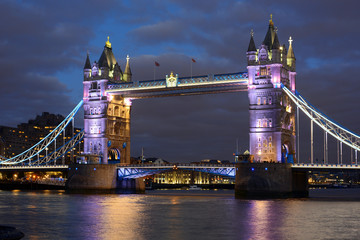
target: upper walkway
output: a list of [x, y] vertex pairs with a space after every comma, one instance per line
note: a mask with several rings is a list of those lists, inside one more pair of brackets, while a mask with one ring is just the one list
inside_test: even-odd
[[237, 73], [208, 75], [178, 78], [176, 76], [176, 81], [175, 86], [168, 86], [166, 79], [155, 80], [151, 80], [135, 82], [108, 84], [107, 93], [121, 95], [127, 98], [137, 99], [142, 98], [177, 96], [191, 95], [202, 94], [217, 93], [230, 92], [247, 91], [248, 87], [248, 76], [247, 72], [241, 72]]

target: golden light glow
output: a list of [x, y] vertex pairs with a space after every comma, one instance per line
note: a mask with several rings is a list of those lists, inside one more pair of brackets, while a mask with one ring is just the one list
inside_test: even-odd
[[111, 48], [111, 43], [109, 41], [109, 35], [107, 38], [106, 44], [105, 42], [106, 47]]

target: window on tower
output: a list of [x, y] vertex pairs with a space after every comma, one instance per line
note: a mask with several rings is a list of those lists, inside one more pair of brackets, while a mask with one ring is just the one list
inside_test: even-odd
[[91, 89], [97, 89], [98, 87], [98, 85], [96, 81], [94, 82], [92, 82], [91, 87]]
[[261, 127], [261, 120], [259, 118], [257, 121], [256, 127]]
[[267, 68], [265, 67], [260, 67], [260, 75], [263, 76], [267, 75]]
[[261, 103], [261, 98], [259, 97], [257, 97], [257, 105], [260, 105]]
[[272, 103], [272, 97], [268, 97], [268, 104], [271, 105]]
[[266, 97], [263, 97], [263, 104], [266, 105]]
[[262, 127], [266, 128], [268, 123], [267, 119], [263, 119], [262, 123], [263, 121]]

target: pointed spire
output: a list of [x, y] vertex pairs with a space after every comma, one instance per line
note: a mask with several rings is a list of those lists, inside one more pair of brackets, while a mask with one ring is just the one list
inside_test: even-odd
[[84, 67], [84, 69], [91, 69], [91, 65], [89, 57], [89, 52], [87, 52], [87, 56], [86, 61]]
[[289, 41], [289, 47], [287, 55], [287, 58], [291, 58], [295, 59], [294, 50], [293, 52], [292, 44], [293, 40], [291, 36], [290, 37], [288, 41]]
[[127, 61], [124, 73], [124, 80], [127, 81], [131, 81], [132, 74], [131, 72], [129, 60], [130, 60], [129, 55], [127, 55]]
[[102, 53], [98, 62], [100, 68], [109, 68], [109, 70], [113, 70], [113, 68], [117, 61], [116, 60], [112, 51], [111, 44], [109, 41], [109, 36], [107, 37], [107, 41], [105, 44], [104, 49]]
[[272, 45], [274, 40], [275, 34], [274, 28], [274, 24], [272, 20], [272, 15], [271, 13], [270, 17], [268, 30], [264, 39], [263, 44], [267, 46], [268, 46], [269, 51], [271, 48], [272, 50]]
[[251, 31], [251, 38], [249, 43], [248, 50], [246, 51], [250, 52], [254, 51], [254, 52], [258, 51], [256, 49], [255, 43], [253, 37], [254, 33], [252, 29]]

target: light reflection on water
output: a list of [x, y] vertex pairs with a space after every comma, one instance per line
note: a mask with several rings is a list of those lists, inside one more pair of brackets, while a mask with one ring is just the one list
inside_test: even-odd
[[[351, 189], [335, 191], [315, 191], [313, 197], [309, 199], [271, 200], [243, 200], [235, 199], [232, 191], [153, 191], [146, 194], [136, 195], [88, 195], [66, 194], [60, 191], [41, 191], [37, 192], [17, 191], [0, 191], [0, 225], [10, 225], [16, 227], [25, 233], [27, 239], [315, 239], [360, 239], [358, 231], [360, 224], [358, 220], [360, 213], [360, 189]], [[358, 201], [348, 201], [354, 198]]]

